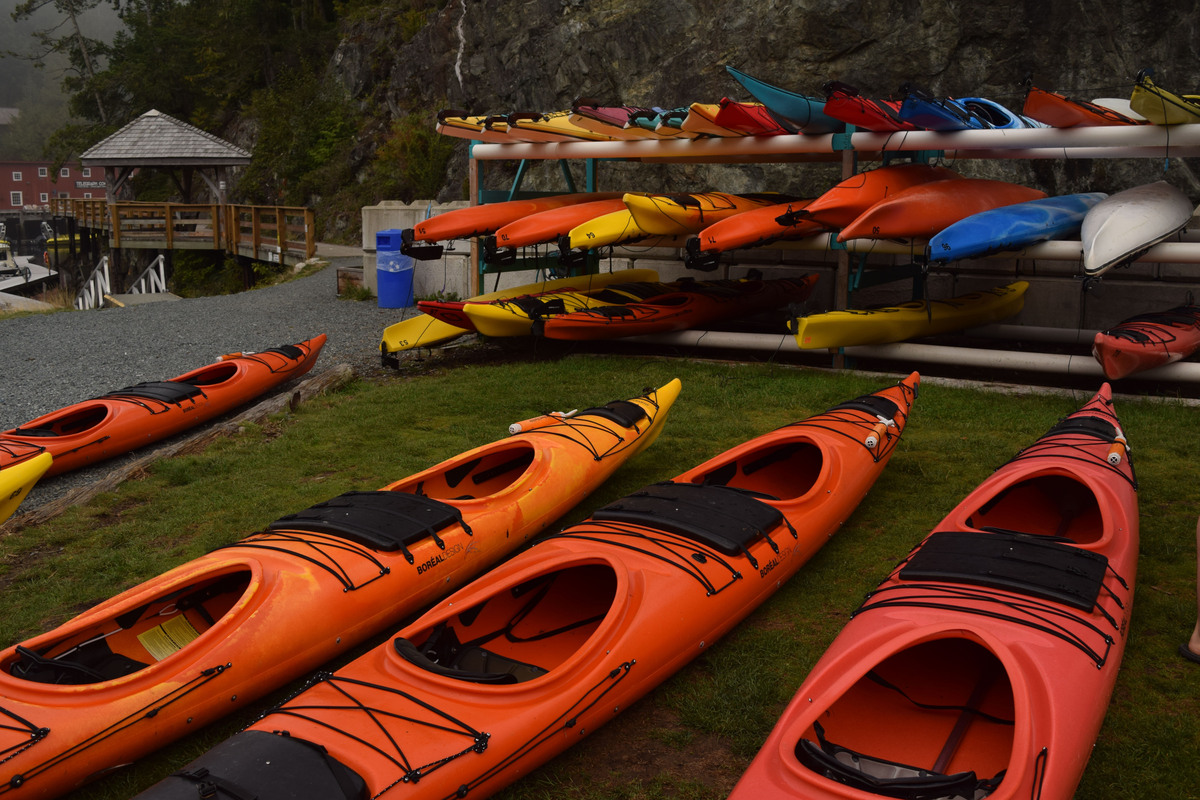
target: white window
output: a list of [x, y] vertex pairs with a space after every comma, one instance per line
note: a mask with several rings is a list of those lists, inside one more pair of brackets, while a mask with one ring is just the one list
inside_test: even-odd
[[44, 166], [38, 168], [38, 175], [40, 178], [44, 178], [48, 177], [48, 168]]
[[22, 172], [18, 171], [13, 171], [12, 175], [12, 179], [14, 182], [18, 182], [22, 181]]
[[10, 205], [18, 208], [23, 206], [23, 196], [21, 191], [10, 191]]
[[91, 169], [87, 167], [82, 167], [82, 176], [85, 178], [91, 178]]
[[92, 197], [92, 193], [90, 192], [85, 192], [84, 195], [84, 199], [91, 199]]
[[60, 177], [66, 178], [70, 176], [70, 169], [67, 167], [62, 167], [60, 170]]
[[49, 196], [47, 192], [43, 192], [39, 194], [39, 203], [44, 204], [48, 203]]

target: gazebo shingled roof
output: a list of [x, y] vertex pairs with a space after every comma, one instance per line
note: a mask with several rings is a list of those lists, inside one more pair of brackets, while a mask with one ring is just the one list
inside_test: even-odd
[[[220, 201], [224, 203], [224, 173], [226, 168], [247, 165], [251, 160], [250, 153], [196, 127], [155, 110], [149, 110], [83, 153], [80, 160], [83, 166], [105, 167], [110, 203], [115, 197], [117, 192], [136, 168], [183, 168], [186, 174], [199, 168], [201, 176]], [[215, 181], [203, 173], [205, 169], [215, 169]], [[190, 180], [185, 180], [182, 190], [190, 194]]]

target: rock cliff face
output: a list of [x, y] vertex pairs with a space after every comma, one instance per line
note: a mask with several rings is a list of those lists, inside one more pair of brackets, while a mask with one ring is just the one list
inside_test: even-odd
[[[447, 0], [409, 40], [401, 42], [400, 23], [387, 15], [348, 24], [331, 68], [355, 97], [394, 116], [427, 109], [431, 127], [437, 110], [453, 106], [474, 113], [560, 110], [580, 95], [639, 105], [671, 107], [730, 98], [751, 99], [723, 68], [728, 64], [782, 87], [817, 95], [824, 80], [839, 79], [875, 96], [893, 95], [905, 81], [926, 87], [937, 95], [979, 95], [1019, 108], [1027, 75], [1039, 86], [1083, 98], [1128, 97], [1136, 72], [1151, 66], [1163, 85], [1188, 93], [1200, 89], [1200, 1], [1188, 0], [1167, 5], [1096, 0], [1060, 3], [1029, 0], [971, 3], [954, 0], [821, 0]], [[828, 186], [837, 168], [826, 166], [739, 165], [650, 167], [607, 163], [602, 169], [601, 188], [806, 192]], [[958, 166], [973, 176], [1031, 181], [1051, 194], [1089, 189], [1112, 191], [1165, 176], [1194, 197], [1200, 197], [1195, 161], [1173, 159], [1015, 163], [973, 161]], [[440, 199], [462, 198], [467, 151], [463, 144]], [[535, 170], [525, 186], [563, 188], [558, 168]], [[484, 175], [490, 188], [504, 188], [506, 170], [500, 166]]]

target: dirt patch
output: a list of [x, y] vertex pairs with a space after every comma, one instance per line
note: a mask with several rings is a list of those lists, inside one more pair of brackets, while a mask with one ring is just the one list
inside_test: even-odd
[[749, 764], [749, 759], [735, 755], [719, 736], [699, 733], [683, 725], [674, 713], [652, 694], [620, 714], [551, 764], [561, 784], [573, 784], [589, 788], [598, 794], [612, 796], [627, 795], [630, 784], [655, 782], [670, 797], [669, 786], [688, 787], [680, 796], [695, 797], [694, 790], [697, 785], [705, 787], [705, 797], [726, 798]]

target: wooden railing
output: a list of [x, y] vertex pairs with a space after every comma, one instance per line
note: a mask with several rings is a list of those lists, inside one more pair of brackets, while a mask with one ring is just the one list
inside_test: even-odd
[[79, 226], [108, 231], [112, 248], [207, 249], [222, 250], [260, 260], [276, 262], [286, 261], [293, 262], [311, 259], [316, 251], [314, 212], [304, 207], [167, 203], [123, 202], [109, 204], [102, 200], [75, 200], [62, 198], [50, 200], [50, 210], [54, 215], [75, 217]]
[[314, 211], [301, 207], [231, 205], [226, 206], [228, 249], [259, 260], [280, 261], [284, 254], [302, 254], [305, 260], [312, 258], [316, 251]]

